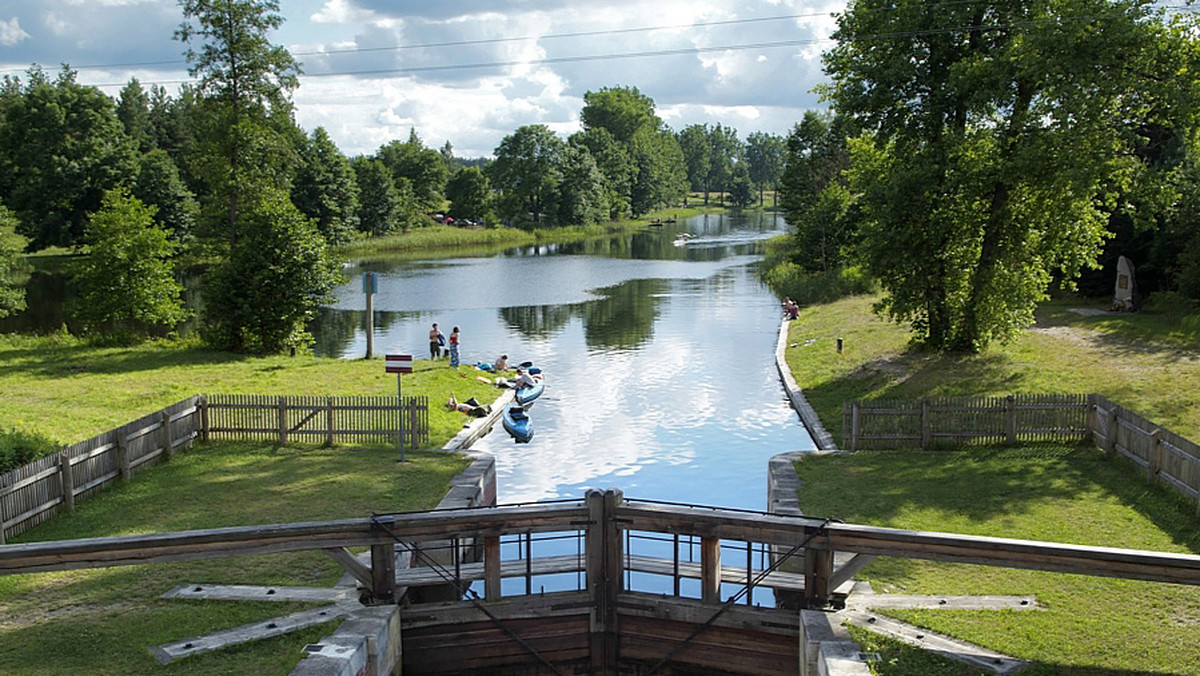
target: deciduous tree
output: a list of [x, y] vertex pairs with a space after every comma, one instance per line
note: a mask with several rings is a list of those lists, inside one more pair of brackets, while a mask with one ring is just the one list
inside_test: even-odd
[[321, 305], [331, 301], [331, 290], [340, 279], [337, 263], [329, 254], [325, 241], [314, 225], [299, 212], [283, 190], [269, 189], [246, 198], [240, 218], [241, 235], [231, 249], [228, 259], [215, 266], [206, 278], [204, 338], [216, 347], [233, 351], [256, 354], [269, 354], [307, 345], [311, 338], [306, 326]]
[[20, 261], [19, 252], [24, 243], [22, 239], [15, 233], [16, 219], [8, 209], [0, 205], [0, 319], [25, 309], [25, 295], [24, 288], [18, 284], [14, 277]]
[[1094, 260], [1106, 236], [1104, 206], [1114, 187], [1133, 177], [1139, 126], [1161, 123], [1171, 129], [1195, 108], [1196, 71], [1179, 62], [1178, 35], [1168, 31], [1148, 0], [1032, 0], [932, 4], [911, 0], [859, 0], [837, 19], [836, 46], [825, 54], [825, 68], [833, 82], [828, 92], [837, 110], [860, 121], [869, 134], [853, 145], [852, 186], [865, 215], [859, 251], [888, 294], [880, 309], [913, 327], [916, 338], [937, 349], [978, 350], [1027, 326], [1053, 275], [1068, 280]]
[[106, 192], [100, 209], [90, 217], [85, 229], [86, 256], [76, 270], [74, 279], [80, 293], [72, 311], [88, 332], [124, 338], [145, 334], [154, 327], [172, 328], [189, 315], [181, 299], [183, 287], [175, 278], [171, 258], [177, 246], [154, 220], [155, 208], [146, 205], [123, 189]]
[[567, 145], [544, 125], [525, 125], [503, 139], [495, 151], [495, 161], [487, 167], [492, 184], [503, 192], [505, 198], [502, 202], [503, 216], [517, 223], [528, 220], [536, 224], [541, 222], [551, 204], [561, 178], [561, 161]]
[[338, 245], [349, 241], [358, 227], [358, 216], [359, 190], [355, 173], [346, 157], [339, 150], [323, 127], [317, 127], [300, 150], [300, 162], [292, 188], [292, 201], [302, 213], [315, 221], [318, 229], [330, 245]]

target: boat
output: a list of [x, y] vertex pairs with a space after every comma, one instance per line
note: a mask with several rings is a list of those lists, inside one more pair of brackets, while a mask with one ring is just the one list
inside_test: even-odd
[[515, 397], [518, 404], [524, 406], [529, 404], [542, 395], [545, 385], [544, 379], [539, 377], [535, 379], [533, 386], [516, 389]]
[[502, 424], [504, 428], [514, 439], [518, 443], [528, 443], [533, 435], [532, 422], [522, 406], [515, 404], [511, 404], [504, 411], [502, 415]]

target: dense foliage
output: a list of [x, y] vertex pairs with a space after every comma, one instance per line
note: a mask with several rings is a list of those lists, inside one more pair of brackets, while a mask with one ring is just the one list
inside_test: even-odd
[[789, 137], [784, 204], [797, 231], [792, 262], [808, 273], [826, 273], [848, 264], [861, 264], [886, 292], [877, 309], [912, 327], [915, 340], [936, 349], [978, 350], [1029, 325], [1052, 280], [1069, 284], [1083, 269], [1095, 266], [1113, 232], [1127, 232], [1123, 245], [1140, 236], [1160, 241], [1160, 272], [1174, 268], [1174, 285], [1184, 290], [1191, 261], [1176, 257], [1200, 236], [1187, 193], [1200, 88], [1193, 16], [1167, 17], [1142, 0], [1095, 0], [946, 3], [862, 1], [853, 4], [838, 20], [837, 44], [823, 56], [837, 117], [806, 116]]
[[78, 267], [75, 276], [79, 297], [73, 312], [90, 334], [108, 333], [120, 336], [142, 334], [155, 327], [172, 328], [188, 316], [180, 297], [184, 288], [175, 278], [175, 270], [170, 258], [177, 246], [154, 220], [155, 210], [121, 190], [112, 190], [104, 196], [100, 210], [91, 216], [84, 232], [87, 256]]

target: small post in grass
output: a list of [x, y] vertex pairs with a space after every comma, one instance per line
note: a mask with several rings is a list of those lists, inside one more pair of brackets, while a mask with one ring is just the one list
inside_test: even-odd
[[401, 462], [405, 462], [404, 435], [404, 409], [402, 397], [402, 389], [401, 378], [403, 373], [412, 373], [412, 355], [385, 355], [385, 372], [397, 374], [398, 398], [398, 438], [401, 457]]

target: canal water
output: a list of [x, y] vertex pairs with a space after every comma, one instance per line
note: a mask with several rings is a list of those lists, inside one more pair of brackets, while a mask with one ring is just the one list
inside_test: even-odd
[[[318, 349], [330, 356], [360, 357], [365, 353], [363, 271], [380, 275], [376, 298], [376, 353], [408, 353], [427, 358], [427, 332], [434, 321], [448, 334], [454, 325], [461, 328], [463, 363], [490, 362], [503, 353], [514, 363], [529, 360], [544, 369], [547, 390], [530, 412], [536, 434], [529, 444], [515, 444], [499, 425], [473, 448], [495, 455], [501, 504], [581, 497], [588, 488], [618, 488], [630, 497], [765, 511], [768, 459], [778, 453], [813, 449], [813, 443], [788, 403], [773, 362], [781, 314], [778, 299], [756, 278], [762, 242], [786, 230], [781, 217], [757, 214], [749, 217], [710, 215], [607, 240], [568, 245], [519, 248], [495, 256], [412, 262], [365, 262], [346, 270], [353, 280], [337, 291], [338, 302], [324, 312], [317, 327]], [[685, 242], [678, 237], [684, 232], [694, 235]]]

